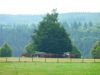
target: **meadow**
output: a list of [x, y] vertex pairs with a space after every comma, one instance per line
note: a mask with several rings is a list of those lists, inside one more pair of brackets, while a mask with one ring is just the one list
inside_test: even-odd
[[57, 58], [33, 58], [34, 59], [30, 58], [19, 58], [21, 59], [17, 58], [0, 58], [0, 75], [100, 75], [100, 59], [95, 59], [95, 61], [94, 63], [94, 59], [75, 59], [61, 58], [57, 59]]
[[46, 62], [48, 63], [40, 62], [9, 62], [7, 63], [0, 63], [0, 75], [100, 75], [100, 63], [56, 63], [52, 62], [54, 63]]

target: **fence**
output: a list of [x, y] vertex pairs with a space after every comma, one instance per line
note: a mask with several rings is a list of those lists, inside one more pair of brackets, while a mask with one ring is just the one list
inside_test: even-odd
[[34, 58], [20, 57], [1, 57], [0, 60], [0, 62], [100, 62], [100, 59], [92, 59], [78, 58]]

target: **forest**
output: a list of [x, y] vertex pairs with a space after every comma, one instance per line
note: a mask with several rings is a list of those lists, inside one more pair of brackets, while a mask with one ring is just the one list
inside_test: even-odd
[[[93, 46], [96, 41], [100, 40], [100, 14], [98, 13], [62, 13], [64, 14], [59, 14], [58, 19], [62, 26], [64, 26], [64, 27], [69, 35], [73, 43], [81, 52], [83, 56], [87, 57], [91, 57], [90, 53], [90, 49], [91, 50]], [[38, 24], [42, 19], [43, 16], [46, 16], [44, 15], [7, 15], [3, 14], [1, 15], [0, 16], [0, 45], [1, 45], [5, 42], [7, 42], [13, 50], [13, 56], [19, 56], [22, 52], [23, 54], [26, 45], [31, 41], [31, 37], [34, 30], [35, 29], [36, 29]]]

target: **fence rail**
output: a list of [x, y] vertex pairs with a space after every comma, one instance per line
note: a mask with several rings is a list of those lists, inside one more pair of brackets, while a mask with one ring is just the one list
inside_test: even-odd
[[34, 58], [20, 57], [1, 57], [0, 60], [0, 62], [90, 62], [88, 63], [93, 62], [100, 62], [100, 59], [92, 59], [78, 58]]

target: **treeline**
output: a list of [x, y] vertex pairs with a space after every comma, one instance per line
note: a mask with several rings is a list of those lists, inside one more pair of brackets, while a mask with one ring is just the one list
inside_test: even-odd
[[13, 51], [12, 54], [13, 52], [13, 56], [20, 56], [23, 51], [24, 48], [26, 44], [30, 41], [31, 37], [30, 37], [32, 33], [34, 28], [31, 27], [33, 26], [23, 25], [0, 25], [0, 45], [2, 45], [5, 41], [8, 42], [11, 47], [12, 47]]
[[[9, 43], [4, 43], [0, 48], [0, 57], [11, 57], [12, 55], [12, 48], [7, 44]], [[97, 41], [93, 46], [90, 51], [92, 58], [100, 58], [100, 41]], [[31, 42], [30, 44], [26, 45], [25, 50], [25, 52], [29, 53], [27, 54], [32, 54], [33, 53], [34, 55], [35, 51], [33, 48], [33, 46]], [[81, 54], [79, 50], [74, 46], [72, 51], [70, 52], [76, 54], [77, 55], [76, 58], [80, 58], [81, 56]], [[83, 58], [83, 57], [82, 56], [82, 58]]]
[[[100, 35], [99, 37], [100, 31], [100, 27], [99, 23], [95, 24], [91, 22], [84, 23], [78, 22], [74, 22], [70, 24], [67, 24], [67, 22], [61, 22], [61, 26], [65, 26], [64, 27], [66, 30], [68, 34], [69, 35], [70, 35], [69, 37], [74, 45], [79, 49], [77, 50], [80, 50], [82, 56], [86, 57], [90, 57], [90, 51], [93, 45], [96, 41], [100, 40]], [[0, 45], [2, 45], [6, 40], [9, 43], [13, 50], [12, 52], [13, 56], [19, 56], [25, 51], [23, 51], [25, 47], [26, 44], [27, 46], [27, 42], [28, 43], [32, 40], [31, 35], [32, 35], [34, 30], [38, 28], [37, 26], [39, 26], [39, 24], [35, 26], [34, 24], [32, 25], [17, 25], [11, 24], [13, 25], [8, 25], [4, 24], [6, 25], [0, 25]]]
[[69, 24], [66, 22], [63, 23], [63, 25], [69, 33], [72, 40], [82, 52], [82, 56], [87, 57], [91, 57], [90, 50], [92, 46], [93, 46], [96, 41], [100, 40], [100, 35], [99, 37], [100, 31], [100, 23], [93, 23], [92, 21], [86, 22], [76, 22], [78, 21], [74, 22], [70, 24]]

